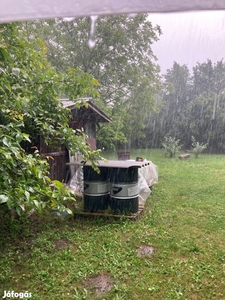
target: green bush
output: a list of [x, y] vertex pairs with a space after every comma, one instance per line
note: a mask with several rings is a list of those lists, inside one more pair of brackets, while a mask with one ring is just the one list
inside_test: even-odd
[[192, 135], [192, 153], [196, 156], [194, 157], [198, 158], [198, 155], [204, 151], [207, 147], [208, 144], [206, 142], [205, 144], [201, 143], [201, 144], [195, 140], [195, 139]]
[[179, 142], [181, 141], [174, 139], [176, 138], [172, 137], [168, 136], [170, 137], [165, 137], [164, 142], [163, 141], [162, 145], [165, 151], [165, 156], [169, 156], [171, 158], [175, 157], [176, 153], [180, 151], [181, 145], [179, 145]]

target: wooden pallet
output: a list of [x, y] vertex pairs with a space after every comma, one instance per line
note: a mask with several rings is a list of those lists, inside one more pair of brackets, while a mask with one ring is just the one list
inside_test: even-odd
[[74, 212], [74, 217], [83, 216], [97, 217], [118, 218], [123, 218], [132, 220], [136, 220], [140, 215], [143, 211], [144, 210], [144, 206], [139, 206], [138, 212], [134, 213], [130, 215], [117, 214], [109, 213], [108, 211], [96, 212], [90, 212], [80, 211]]

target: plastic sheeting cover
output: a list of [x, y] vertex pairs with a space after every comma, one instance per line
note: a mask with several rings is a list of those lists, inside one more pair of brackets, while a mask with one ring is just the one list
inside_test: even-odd
[[[144, 206], [148, 197], [149, 197], [151, 191], [150, 187], [157, 183], [158, 183], [158, 169], [156, 165], [151, 162], [150, 164], [144, 167], [138, 169], [138, 194], [139, 204], [143, 205]], [[82, 197], [83, 193], [83, 167], [79, 167], [79, 168], [69, 182], [67, 186], [68, 189], [71, 189], [76, 192], [78, 196]]]
[[225, 0], [215, 0], [211, 1], [207, 0], [160, 0], [94, 0], [63, 0], [0, 0], [0, 23], [23, 20], [36, 19], [40, 18], [44, 19], [48, 19], [60, 17], [74, 17], [96, 15], [103, 15], [127, 13], [156, 12], [173, 12], [180, 11], [203, 10], [218, 10], [225, 9]]
[[151, 161], [150, 164], [146, 166], [139, 169], [138, 172], [138, 182], [139, 194], [138, 192], [139, 205], [145, 205], [147, 199], [151, 193], [151, 191], [150, 187], [157, 183], [158, 183], [158, 167], [154, 164]]

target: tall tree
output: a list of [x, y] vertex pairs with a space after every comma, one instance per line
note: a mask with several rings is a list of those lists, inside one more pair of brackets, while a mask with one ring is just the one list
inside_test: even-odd
[[[27, 29], [31, 36], [33, 36], [34, 31], [43, 36], [47, 44], [48, 52], [48, 57], [53, 66], [60, 70], [64, 70], [69, 66], [78, 68], [93, 75], [100, 82], [99, 91], [101, 95], [103, 110], [106, 105], [112, 108], [106, 110], [114, 119], [114, 115], [119, 114], [115, 117], [117, 120], [124, 109], [127, 117], [123, 118], [123, 125], [121, 128], [123, 134], [122, 141], [130, 138], [132, 131], [134, 136], [134, 129], [135, 127], [136, 136], [142, 131], [143, 123], [136, 122], [134, 128], [134, 119], [138, 113], [142, 121], [147, 113], [152, 107], [154, 101], [154, 97], [159, 85], [159, 70], [154, 62], [155, 58], [151, 48], [151, 44], [156, 41], [161, 32], [159, 26], [153, 27], [146, 14], [139, 14], [135, 17], [130, 19], [127, 15], [107, 16], [101, 16], [97, 20], [95, 33], [90, 36], [91, 18], [79, 18], [67, 23], [64, 19], [58, 19], [54, 21], [39, 21], [27, 25]], [[96, 47], [90, 48], [88, 44], [89, 37]]]
[[189, 71], [186, 65], [180, 65], [174, 61], [173, 67], [164, 75], [163, 87], [161, 93], [158, 97], [158, 101], [161, 106], [160, 113], [154, 112], [149, 116], [149, 120], [147, 128], [148, 132], [148, 140], [151, 141], [151, 146], [159, 148], [165, 136], [171, 136], [177, 139], [181, 140], [182, 144], [187, 144], [187, 137], [182, 133], [186, 132], [188, 120], [186, 113], [187, 105], [189, 101], [190, 83], [190, 76]]
[[207, 150], [210, 152], [224, 152], [225, 148], [224, 119], [225, 121], [225, 98], [224, 94], [225, 88], [225, 65], [222, 60], [214, 64], [209, 60], [204, 63], [198, 63], [193, 69], [193, 74], [191, 77], [186, 66], [181, 66], [175, 62], [173, 66], [164, 77], [165, 79], [161, 97], [161, 109], [159, 114], [151, 113], [148, 125], [146, 125], [147, 134], [150, 142], [150, 146], [159, 147], [163, 138], [167, 135], [179, 139], [184, 148], [191, 149], [192, 140], [192, 136], [199, 142], [208, 144]]
[[193, 133], [197, 135], [198, 139], [203, 142], [207, 142], [209, 151], [214, 152], [223, 151], [224, 146], [221, 146], [225, 143], [224, 126], [224, 119], [225, 113], [224, 109], [225, 71], [225, 65], [222, 60], [214, 64], [209, 60], [203, 64], [198, 63], [193, 69], [193, 86], [191, 112], [191, 126]]

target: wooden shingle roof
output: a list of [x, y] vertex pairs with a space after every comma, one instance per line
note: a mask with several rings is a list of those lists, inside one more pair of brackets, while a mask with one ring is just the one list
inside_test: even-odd
[[[60, 101], [66, 109], [67, 108], [68, 108], [72, 110], [74, 109], [78, 109], [75, 104], [77, 102], [82, 104], [83, 100], [88, 105], [87, 110], [89, 110], [90, 113], [95, 115], [98, 122], [111, 122], [111, 119], [100, 109], [92, 102], [92, 98], [80, 98], [75, 100], [77, 101], [75, 103], [74, 101], [67, 99], [60, 99]], [[84, 107], [83, 105], [82, 107]]]

